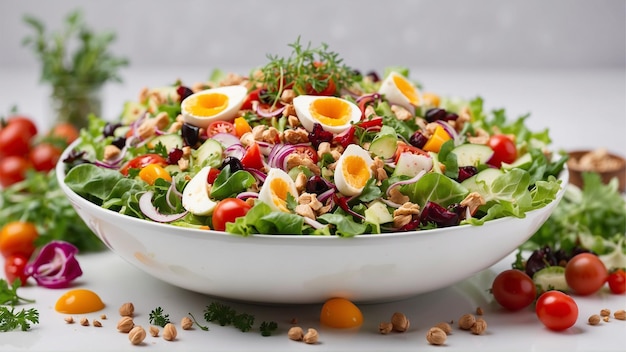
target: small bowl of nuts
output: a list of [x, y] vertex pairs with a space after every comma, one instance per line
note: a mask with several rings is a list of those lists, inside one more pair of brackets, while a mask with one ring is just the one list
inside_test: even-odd
[[617, 178], [618, 186], [618, 190], [622, 193], [626, 191], [626, 161], [624, 157], [611, 153], [606, 148], [599, 148], [594, 150], [582, 150], [569, 152], [568, 166], [570, 174], [570, 183], [579, 187], [583, 187], [583, 179], [582, 174], [586, 172], [594, 172], [600, 174], [603, 183], [609, 183], [612, 179]]

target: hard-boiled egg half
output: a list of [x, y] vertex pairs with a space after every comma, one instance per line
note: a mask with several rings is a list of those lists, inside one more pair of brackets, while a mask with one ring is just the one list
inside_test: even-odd
[[335, 97], [306, 95], [301, 95], [294, 98], [293, 103], [297, 116], [303, 127], [311, 132], [315, 123], [319, 123], [324, 130], [337, 134], [342, 132], [349, 128], [351, 124], [360, 121], [361, 117], [361, 111], [357, 105], [347, 100]]
[[242, 106], [247, 96], [247, 91], [246, 87], [238, 85], [213, 88], [197, 92], [184, 99], [181, 104], [181, 111], [184, 121], [195, 126], [206, 128], [211, 123], [218, 120], [228, 121], [234, 119]]
[[272, 210], [275, 211], [289, 212], [287, 205], [287, 198], [290, 193], [296, 200], [298, 197], [298, 193], [294, 181], [286, 172], [281, 169], [275, 168], [271, 168], [259, 192], [258, 200], [269, 205]]
[[371, 169], [373, 161], [368, 151], [355, 144], [349, 144], [337, 162], [334, 175], [334, 180], [337, 187], [338, 191], [347, 196], [359, 195], [363, 190], [368, 180], [372, 178], [373, 173]]
[[211, 168], [209, 165], [203, 168], [188, 182], [183, 191], [182, 202], [183, 207], [192, 214], [202, 216], [210, 215], [213, 211], [217, 203], [209, 198], [207, 179]]
[[392, 71], [382, 82], [378, 92], [382, 95], [392, 104], [401, 106], [413, 113], [415, 109], [415, 107], [421, 105], [422, 98], [421, 93], [417, 87], [409, 80], [401, 74]]

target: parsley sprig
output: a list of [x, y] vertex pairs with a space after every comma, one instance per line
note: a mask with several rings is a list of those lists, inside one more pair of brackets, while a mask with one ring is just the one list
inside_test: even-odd
[[23, 303], [34, 303], [34, 300], [27, 299], [22, 297], [17, 294], [17, 289], [22, 286], [19, 279], [15, 280], [10, 286], [5, 279], [0, 279], [0, 331], [4, 332], [14, 330], [19, 328], [23, 331], [30, 329], [31, 324], [37, 324], [39, 321], [39, 312], [33, 308], [16, 311], [14, 306]]
[[278, 101], [282, 93], [286, 88], [291, 87], [297, 95], [305, 94], [312, 89], [318, 92], [324, 91], [330, 84], [334, 84], [338, 91], [353, 84], [357, 76], [354, 70], [345, 65], [337, 53], [329, 50], [327, 44], [323, 43], [318, 47], [312, 48], [310, 42], [307, 46], [301, 45], [299, 36], [294, 43], [289, 44], [293, 51], [289, 57], [267, 54], [269, 62], [260, 69], [260, 73], [253, 74], [251, 80], [262, 85], [273, 99], [274, 103]]
[[161, 327], [165, 327], [166, 324], [170, 323], [169, 316], [169, 314], [165, 314], [162, 308], [158, 307], [154, 309], [149, 313], [149, 322], [154, 325], [160, 326]]
[[[212, 302], [204, 309], [204, 317], [207, 322], [215, 322], [223, 326], [231, 325], [243, 332], [250, 331], [254, 325], [255, 317], [252, 315], [245, 313], [239, 313], [228, 305], [216, 302]], [[265, 321], [260, 324], [259, 330], [263, 336], [270, 336], [273, 331], [278, 327], [276, 322], [265, 322]]]
[[24, 298], [18, 295], [17, 290], [21, 286], [21, 282], [18, 277], [11, 285], [5, 280], [0, 278], [0, 305], [8, 305], [13, 306], [17, 305], [21, 303], [34, 303], [34, 300]]

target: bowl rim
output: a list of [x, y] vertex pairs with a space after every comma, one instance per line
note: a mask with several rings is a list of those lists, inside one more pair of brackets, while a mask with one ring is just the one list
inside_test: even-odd
[[[214, 236], [221, 236], [221, 238], [250, 237], [266, 239], [298, 239], [306, 241], [327, 241], [332, 240], [337, 241], [345, 238], [342, 236], [318, 236], [298, 235], [276, 234], [253, 234], [246, 236], [241, 236], [222, 231], [198, 229], [171, 225], [170, 224], [157, 222], [121, 214], [118, 212], [103, 208], [91, 202], [77, 194], [66, 185], [64, 181], [65, 171], [65, 166], [63, 161], [74, 147], [80, 143], [80, 137], [64, 150], [55, 167], [57, 182], [67, 198], [71, 194], [73, 195], [88, 207], [97, 210], [104, 211], [115, 217], [119, 217], [125, 221], [138, 221], [143, 223], [147, 226], [154, 226], [158, 228], [174, 228], [183, 230], [182, 232], [175, 235], [180, 236], [205, 236], [208, 234]], [[482, 227], [487, 226], [492, 223], [514, 220], [524, 220], [525, 217], [536, 212], [540, 212], [549, 206], [558, 204], [562, 198], [569, 183], [569, 169], [567, 163], [564, 163], [563, 168], [558, 178], [561, 182], [561, 186], [554, 199], [549, 203], [540, 208], [526, 212], [524, 219], [511, 216], [490, 220], [481, 225], [466, 224], [449, 227], [429, 229], [425, 230], [397, 232], [390, 232], [375, 234], [358, 235], [349, 237], [351, 240], [366, 241], [411, 236], [418, 234], [425, 235], [436, 235], [442, 233], [448, 233], [456, 229], [463, 229], [469, 227]]]

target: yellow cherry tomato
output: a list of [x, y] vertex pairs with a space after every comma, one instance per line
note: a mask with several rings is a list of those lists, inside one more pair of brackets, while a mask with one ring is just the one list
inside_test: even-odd
[[241, 117], [238, 117], [234, 119], [234, 123], [236, 137], [240, 137], [246, 133], [252, 131], [251, 127], [245, 118]]
[[422, 149], [426, 151], [438, 153], [440, 151], [442, 144], [451, 139], [451, 137], [445, 130], [442, 126], [437, 126], [432, 136], [428, 140]]
[[363, 322], [363, 316], [361, 311], [355, 304], [348, 300], [343, 298], [333, 298], [326, 301], [323, 306], [320, 315], [320, 323], [323, 325], [334, 328], [353, 328], [361, 326]]
[[154, 185], [155, 181], [160, 178], [161, 178], [171, 183], [171, 176], [167, 170], [161, 166], [157, 164], [149, 164], [141, 169], [139, 173], [139, 177], [144, 181], [150, 185]]

